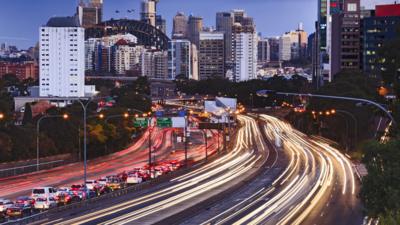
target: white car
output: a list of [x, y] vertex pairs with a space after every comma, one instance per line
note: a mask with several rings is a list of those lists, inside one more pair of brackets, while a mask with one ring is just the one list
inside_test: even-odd
[[58, 196], [63, 193], [66, 193], [70, 192], [70, 188], [66, 187], [61, 187], [57, 189], [56, 196]]
[[40, 197], [36, 199], [34, 206], [35, 209], [42, 210], [46, 210], [52, 208], [57, 207], [57, 202], [54, 197], [42, 198]]
[[138, 174], [130, 174], [129, 176], [128, 174], [127, 181], [126, 179], [127, 184], [138, 184], [143, 182], [142, 176], [141, 178]]
[[0, 212], [6, 212], [6, 210], [10, 207], [12, 207], [14, 203], [10, 200], [6, 199], [0, 199]]
[[107, 185], [108, 181], [109, 183], [109, 179], [105, 177], [103, 177], [99, 179], [98, 182], [99, 184], [104, 186]]
[[32, 195], [31, 197], [35, 199], [38, 198], [44, 198], [55, 197], [57, 192], [57, 190], [55, 188], [51, 187], [39, 187], [32, 189]]

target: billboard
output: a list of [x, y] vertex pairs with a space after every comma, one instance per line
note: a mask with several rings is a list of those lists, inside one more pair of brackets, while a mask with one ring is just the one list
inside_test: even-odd
[[216, 101], [216, 106], [226, 109], [228, 109], [228, 108], [235, 111], [237, 108], [237, 99], [235, 98], [231, 98], [217, 97], [215, 103]]

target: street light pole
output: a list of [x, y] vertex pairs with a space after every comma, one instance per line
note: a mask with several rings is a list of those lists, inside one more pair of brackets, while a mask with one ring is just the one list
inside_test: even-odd
[[40, 167], [40, 134], [40, 122], [45, 119], [52, 118], [62, 118], [67, 119], [68, 117], [68, 115], [66, 114], [62, 115], [47, 115], [42, 117], [38, 119], [36, 129], [37, 127], [36, 136], [36, 151], [37, 157], [36, 162], [37, 160], [36, 166], [37, 171], [39, 171]]
[[355, 128], [354, 129], [354, 145], [356, 145], [358, 140], [358, 123], [356, 117], [351, 113], [347, 111], [343, 110], [335, 110], [338, 112], [345, 114], [349, 116], [353, 119]]

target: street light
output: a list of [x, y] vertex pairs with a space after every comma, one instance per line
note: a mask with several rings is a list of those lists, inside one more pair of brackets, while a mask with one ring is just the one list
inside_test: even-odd
[[5, 117], [3, 113], [0, 113], [0, 120], [4, 119]]
[[39, 171], [40, 159], [40, 134], [39, 136], [40, 130], [40, 122], [45, 119], [52, 118], [64, 118], [62, 119], [67, 120], [69, 118], [68, 114], [64, 114], [62, 115], [47, 115], [40, 118], [37, 122], [37, 131], [36, 135], [37, 137], [36, 141], [37, 159], [37, 171]]

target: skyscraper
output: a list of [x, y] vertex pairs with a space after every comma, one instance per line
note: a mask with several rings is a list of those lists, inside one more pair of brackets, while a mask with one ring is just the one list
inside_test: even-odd
[[48, 21], [47, 25], [40, 28], [40, 35], [39, 39], [40, 49], [40, 96], [45, 97], [51, 96], [64, 97], [83, 97], [85, 93], [85, 81], [84, 77], [85, 69], [84, 28], [80, 27], [79, 22], [76, 17], [53, 17]]
[[202, 80], [209, 78], [217, 77], [224, 78], [225, 76], [225, 61], [224, 55], [225, 51], [224, 47], [225, 43], [224, 38], [224, 33], [218, 32], [200, 32], [199, 37], [199, 78]]
[[166, 34], [166, 20], [161, 17], [163, 16], [159, 15], [156, 15], [156, 28], [160, 30], [165, 34]]
[[173, 21], [172, 39], [183, 39], [187, 38], [188, 28], [188, 19], [184, 14], [184, 13], [179, 12], [174, 16]]
[[141, 5], [141, 21], [142, 21], [155, 27], [156, 25], [156, 13], [158, 0], [142, 0]]
[[188, 39], [189, 39], [191, 43], [195, 44], [198, 49], [199, 47], [199, 35], [200, 33], [203, 29], [203, 20], [201, 17], [197, 17], [192, 15], [189, 16], [188, 25]]
[[85, 28], [93, 27], [95, 25], [102, 22], [103, 10], [103, 0], [92, 0], [88, 3], [86, 3], [82, 0], [80, 0], [80, 2], [77, 8], [76, 16], [77, 15], [79, 19], [79, 21], [81, 26]]
[[271, 62], [278, 62], [279, 60], [279, 46], [280, 38], [278, 37], [270, 37], [272, 38], [268, 38], [269, 45], [270, 49], [270, 57], [269, 57]]
[[225, 36], [225, 61], [227, 65], [231, 65], [232, 63], [232, 30], [234, 19], [233, 14], [230, 12], [218, 12], [216, 15], [216, 30], [220, 32], [224, 32]]
[[142, 65], [141, 68], [142, 72], [142, 76], [147, 76], [148, 78], [159, 79], [168, 79], [168, 52], [164, 51], [154, 50], [147, 50], [142, 54], [141, 61]]

